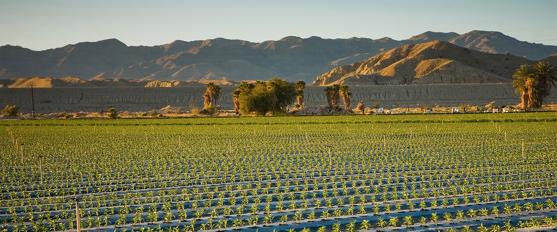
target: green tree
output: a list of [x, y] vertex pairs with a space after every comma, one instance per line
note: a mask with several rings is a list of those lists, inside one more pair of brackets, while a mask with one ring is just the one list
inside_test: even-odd
[[541, 61], [531, 65], [522, 65], [517, 69], [513, 75], [513, 86], [520, 95], [520, 100], [519, 107], [525, 110], [529, 108], [540, 108], [543, 103], [543, 99], [548, 96], [552, 87], [555, 87], [555, 83], [557, 80], [557, 72], [554, 66], [546, 62]]
[[218, 104], [218, 100], [220, 97], [221, 91], [221, 87], [217, 85], [212, 82], [211, 82], [207, 84], [205, 91], [203, 95], [204, 101], [203, 111], [206, 113], [213, 113]]
[[296, 96], [296, 108], [303, 108], [304, 106], [304, 91], [306, 83], [303, 81], [298, 81], [295, 86]]
[[543, 103], [543, 99], [549, 95], [552, 87], [556, 86], [557, 79], [557, 75], [556, 68], [552, 65], [550, 63], [541, 61], [533, 65], [534, 70], [536, 79], [536, 99], [535, 103], [532, 107], [540, 107]]
[[240, 92], [239, 96], [240, 112], [243, 114], [248, 114], [255, 113], [261, 115], [271, 112], [273, 113], [278, 112], [286, 112], [287, 106], [292, 104], [294, 102], [296, 94], [295, 85], [280, 79], [275, 78], [271, 80], [264, 82], [259, 81], [254, 84], [250, 84], [239, 88]]
[[345, 110], [347, 111], [351, 111], [351, 98], [352, 94], [349, 90], [349, 87], [345, 85], [341, 85], [339, 88], [339, 94], [342, 99], [344, 106]]
[[335, 85], [329, 86], [328, 86], [324, 89], [327, 100], [328, 106], [330, 110], [333, 110], [338, 111], [339, 109], [338, 104], [340, 95], [339, 91], [340, 89], [340, 85], [336, 84]]
[[513, 75], [513, 86], [518, 94], [520, 94], [520, 100], [519, 107], [525, 110], [529, 107], [529, 91], [531, 91], [533, 82], [534, 80], [533, 73], [529, 65], [521, 65], [515, 72]]

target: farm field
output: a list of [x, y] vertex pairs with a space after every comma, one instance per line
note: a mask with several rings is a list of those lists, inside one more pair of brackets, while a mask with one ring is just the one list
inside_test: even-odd
[[290, 231], [415, 230], [420, 231], [455, 230], [501, 231], [513, 228], [541, 227], [552, 228], [557, 220], [557, 113], [542, 113], [433, 115], [322, 116], [292, 117], [83, 120], [3, 120], [0, 125], [0, 231], [62, 231], [76, 228], [76, 204], [80, 212], [80, 225], [82, 231], [156, 231], [160, 230], [177, 231]]

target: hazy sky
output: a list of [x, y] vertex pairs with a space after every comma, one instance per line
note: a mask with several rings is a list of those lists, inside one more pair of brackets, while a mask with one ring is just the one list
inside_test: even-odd
[[428, 30], [436, 31], [464, 33], [472, 30], [496, 30], [519, 39], [534, 42], [557, 45], [557, 0], [366, 0], [278, 0], [274, 1], [260, 0], [160, 0], [154, 1], [128, 0], [0, 0], [0, 45], [9, 44], [40, 50], [83, 41], [95, 41], [110, 38], [116, 38], [129, 45], [155, 45], [167, 43], [176, 40], [196, 40], [220, 37], [253, 41], [276, 40], [289, 35], [304, 37], [317, 36], [328, 38], [341, 38], [358, 37], [379, 38], [387, 36], [396, 39], [404, 39]]

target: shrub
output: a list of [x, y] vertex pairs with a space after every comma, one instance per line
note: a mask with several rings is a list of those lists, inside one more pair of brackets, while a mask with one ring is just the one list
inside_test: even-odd
[[7, 105], [2, 109], [1, 114], [5, 117], [12, 117], [17, 116], [19, 109], [16, 105]]
[[[197, 112], [200, 114], [211, 115], [216, 113], [217, 111], [215, 107], [211, 106], [208, 106], [206, 107], [200, 111]], [[192, 112], [193, 114], [193, 109]]]
[[110, 107], [110, 109], [109, 107], [107, 111], [108, 113], [108, 117], [112, 119], [114, 119], [118, 118], [118, 112], [114, 107]]

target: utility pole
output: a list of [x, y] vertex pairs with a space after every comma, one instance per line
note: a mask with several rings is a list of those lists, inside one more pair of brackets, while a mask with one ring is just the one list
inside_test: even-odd
[[33, 119], [35, 116], [35, 108], [34, 93], [34, 89], [32, 84], [31, 86], [31, 96], [32, 112], [31, 112]]

